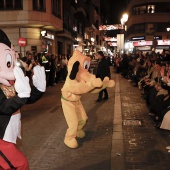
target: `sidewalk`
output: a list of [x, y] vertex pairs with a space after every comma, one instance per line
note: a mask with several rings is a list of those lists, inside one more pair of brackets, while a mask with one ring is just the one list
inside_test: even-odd
[[89, 119], [85, 128], [86, 134], [86, 138], [78, 140], [79, 148], [75, 149], [70, 149], [63, 143], [64, 137], [67, 127], [63, 114], [61, 106], [60, 97], [61, 95], [60, 90], [63, 84], [57, 84], [56, 86], [48, 88], [43, 98], [33, 105], [25, 106], [22, 110], [22, 141], [18, 141], [18, 146], [27, 157], [30, 165], [30, 170], [140, 170], [168, 170], [170, 166], [170, 153], [167, 153], [166, 146], [170, 145], [170, 131], [155, 129], [153, 120], [147, 114], [148, 110], [144, 101], [140, 95], [140, 90], [136, 87], [131, 86], [129, 82], [118, 74], [113, 73], [112, 77], [116, 82], [116, 86], [113, 88], [108, 88], [109, 96], [109, 100], [95, 104], [98, 94], [91, 94], [89, 93], [82, 96], [82, 102]]
[[[120, 87], [121, 115], [122, 115], [123, 143], [124, 151], [123, 155], [124, 165], [126, 170], [166, 170], [170, 169], [170, 153], [167, 153], [166, 146], [170, 145], [170, 131], [163, 130], [155, 128], [155, 123], [152, 118], [148, 116], [148, 111], [145, 100], [140, 96], [141, 91], [136, 87], [131, 86], [127, 79], [123, 78], [119, 75], [116, 75], [116, 80], [118, 80]], [[115, 169], [121, 169], [113, 165], [112, 168]], [[116, 96], [120, 92], [116, 90]], [[116, 124], [115, 121], [113, 130]], [[114, 116], [117, 114], [114, 112]]]

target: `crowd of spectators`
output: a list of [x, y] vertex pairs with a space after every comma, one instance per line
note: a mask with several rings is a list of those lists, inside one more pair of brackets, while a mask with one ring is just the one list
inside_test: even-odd
[[[168, 50], [164, 50], [160, 53], [150, 52], [145, 53], [143, 52], [138, 52], [135, 54], [126, 54], [116, 55], [114, 58], [114, 65], [115, 71], [116, 73], [120, 73], [122, 77], [126, 78], [130, 83], [132, 86], [137, 87], [139, 88], [141, 92], [141, 96], [146, 100], [146, 103], [149, 109], [149, 111], [148, 115], [153, 117], [153, 118], [155, 122], [155, 127], [159, 128], [162, 126], [162, 122], [164, 118], [164, 117], [167, 113], [169, 114], [169, 118], [168, 119], [170, 120], [170, 49]], [[165, 129], [170, 130], [170, 122], [169, 120], [169, 124], [165, 127], [161, 127], [163, 129]]]
[[57, 56], [57, 55], [46, 53], [36, 53], [38, 54], [28, 51], [26, 52], [26, 56], [24, 57], [19, 56], [20, 63], [21, 63], [24, 69], [26, 76], [28, 76], [30, 80], [30, 84], [32, 85], [32, 79], [33, 71], [33, 67], [36, 65], [44, 66], [45, 70], [47, 87], [53, 86], [58, 83], [61, 82], [65, 82], [65, 81], [67, 74], [67, 65], [69, 58], [65, 55], [64, 54], [60, 55]]

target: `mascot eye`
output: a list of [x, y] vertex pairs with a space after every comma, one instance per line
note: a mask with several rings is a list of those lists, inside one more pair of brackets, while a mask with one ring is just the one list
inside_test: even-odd
[[7, 54], [6, 59], [6, 63], [8, 68], [11, 67], [12, 63], [12, 58], [11, 54]]
[[90, 66], [90, 62], [86, 61], [84, 63], [84, 69], [89, 69]]

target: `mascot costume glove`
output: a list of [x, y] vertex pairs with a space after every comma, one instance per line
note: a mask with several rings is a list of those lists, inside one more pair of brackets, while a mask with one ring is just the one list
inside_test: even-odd
[[104, 89], [108, 87], [114, 87], [115, 83], [115, 81], [114, 80], [110, 80], [109, 77], [105, 77], [102, 83], [102, 87], [100, 88], [96, 88], [90, 91], [90, 93], [97, 93], [101, 91], [101, 89]]
[[19, 97], [22, 98], [26, 98], [30, 97], [31, 90], [29, 82], [29, 78], [25, 76], [21, 68], [20, 68], [16, 66], [15, 68], [14, 66], [14, 75], [16, 80], [15, 81], [15, 89], [18, 94]]
[[34, 74], [32, 78], [33, 80], [33, 84], [39, 91], [44, 92], [45, 92], [46, 88], [46, 84], [45, 71], [44, 67], [38, 66], [39, 65], [35, 66], [33, 70], [34, 72]]

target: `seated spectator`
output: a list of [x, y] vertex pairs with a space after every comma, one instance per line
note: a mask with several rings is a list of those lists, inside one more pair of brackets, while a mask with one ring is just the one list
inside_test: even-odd
[[131, 84], [135, 87], [139, 86], [138, 85], [138, 81], [139, 82], [141, 78], [141, 73], [140, 75], [141, 71], [140, 73], [140, 67], [139, 62], [134, 68], [132, 72], [129, 72], [129, 77], [131, 80]]
[[160, 74], [161, 67], [160, 63], [156, 63], [153, 68], [152, 75], [151, 73], [150, 77], [146, 77], [142, 83], [143, 94], [146, 95], [150, 94], [149, 93], [149, 91], [156, 83], [160, 82], [161, 78], [161, 72]]

